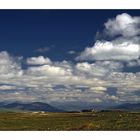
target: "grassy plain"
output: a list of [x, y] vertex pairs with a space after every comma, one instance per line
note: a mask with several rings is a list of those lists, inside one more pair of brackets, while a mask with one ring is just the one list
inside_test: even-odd
[[18, 112], [19, 113], [13, 112], [1, 112], [0, 115], [0, 130], [50, 130], [140, 130], [140, 112], [123, 112], [117, 111], [119, 112], [114, 111], [116, 112], [91, 112], [71, 113], [44, 113]]

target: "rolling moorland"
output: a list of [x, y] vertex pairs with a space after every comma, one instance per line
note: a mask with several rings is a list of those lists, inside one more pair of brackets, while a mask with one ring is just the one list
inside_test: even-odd
[[83, 130], [140, 130], [140, 119], [139, 104], [123, 104], [113, 108], [115, 109], [101, 110], [96, 111], [90, 110], [84, 110], [80, 112], [73, 111], [69, 112], [66, 112], [53, 107], [47, 104], [36, 102], [37, 103], [27, 104], [23, 104], [15, 103], [7, 104], [1, 103], [0, 106], [1, 111], [0, 112], [0, 130], [46, 130], [48, 131], [53, 130], [57, 131], [62, 130], [76, 131]]

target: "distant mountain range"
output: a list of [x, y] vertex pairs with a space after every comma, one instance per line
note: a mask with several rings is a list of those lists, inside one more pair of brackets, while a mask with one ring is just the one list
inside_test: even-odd
[[[0, 102], [0, 110], [15, 110], [20, 111], [18, 110], [25, 111], [38, 111], [53, 112], [63, 112], [66, 110], [60, 109], [59, 109], [46, 103], [39, 102], [27, 103], [21, 103], [17, 102], [9, 103]], [[140, 111], [140, 103], [126, 103], [124, 104], [113, 106], [106, 108], [97, 108], [97, 106], [95, 106], [95, 108], [92, 109], [99, 110], [103, 110], [101, 109], [110, 110], [119, 110], [134, 111], [134, 110], [136, 111]], [[87, 109], [86, 106], [85, 109]], [[67, 109], [66, 111], [68, 111]], [[75, 112], [75, 109], [74, 110]]]
[[119, 105], [111, 108], [113, 108], [114, 109], [123, 110], [134, 111], [132, 110], [140, 111], [140, 103], [127, 103]]
[[15, 102], [13, 103], [7, 103], [9, 104], [5, 103], [0, 103], [0, 109], [16, 110], [31, 111], [39, 111], [54, 112], [62, 112], [65, 110], [57, 109], [57, 108], [50, 105], [46, 103], [39, 102], [27, 103], [19, 103]]

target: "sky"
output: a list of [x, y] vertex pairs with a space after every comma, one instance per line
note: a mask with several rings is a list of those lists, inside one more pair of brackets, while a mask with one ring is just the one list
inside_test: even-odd
[[44, 102], [53, 105], [65, 107], [91, 105], [111, 105], [120, 104], [128, 102], [140, 102], [140, 21], [140, 10], [0, 10], [0, 102]]

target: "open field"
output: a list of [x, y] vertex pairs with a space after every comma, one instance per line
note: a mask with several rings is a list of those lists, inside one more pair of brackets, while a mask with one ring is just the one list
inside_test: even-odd
[[30, 113], [32, 112], [24, 113], [4, 112], [0, 112], [0, 130], [140, 130], [140, 112], [121, 112], [117, 111], [119, 112], [92, 112], [72, 113]]

